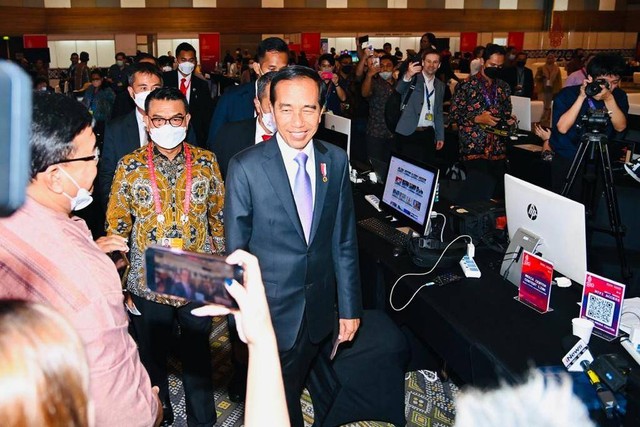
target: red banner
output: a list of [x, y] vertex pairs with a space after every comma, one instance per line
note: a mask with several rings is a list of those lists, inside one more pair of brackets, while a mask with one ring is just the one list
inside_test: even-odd
[[307, 56], [311, 55], [312, 56], [320, 54], [321, 45], [320, 38], [320, 33], [301, 33], [300, 50], [306, 52]]
[[524, 42], [524, 32], [509, 32], [508, 35], [507, 42], [507, 46], [513, 46], [515, 47], [517, 52], [521, 51], [523, 50]]
[[199, 60], [202, 70], [209, 72], [214, 71], [218, 62], [221, 61], [220, 50], [220, 33], [203, 33], [199, 35], [200, 58]]
[[48, 48], [48, 43], [47, 35], [41, 34], [24, 34], [23, 37], [23, 45], [25, 49], [36, 48]]
[[473, 51], [477, 45], [477, 39], [478, 33], [474, 32], [464, 32], [460, 34], [460, 52], [473, 52]]

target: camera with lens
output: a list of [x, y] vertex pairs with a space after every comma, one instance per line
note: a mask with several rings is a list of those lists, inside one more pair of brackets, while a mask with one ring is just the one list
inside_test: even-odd
[[602, 79], [596, 79], [596, 80], [592, 82], [587, 84], [585, 88], [585, 92], [587, 96], [593, 97], [602, 91], [602, 87], [609, 89], [609, 84], [606, 80]]

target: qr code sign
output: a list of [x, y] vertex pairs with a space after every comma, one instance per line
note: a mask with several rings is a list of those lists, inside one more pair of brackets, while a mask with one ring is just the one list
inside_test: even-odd
[[588, 299], [586, 313], [587, 318], [600, 322], [608, 326], [612, 326], [613, 321], [615, 302], [608, 300], [593, 293], [588, 295]]

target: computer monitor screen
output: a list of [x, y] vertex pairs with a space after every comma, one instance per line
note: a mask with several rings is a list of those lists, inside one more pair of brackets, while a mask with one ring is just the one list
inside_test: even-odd
[[531, 131], [531, 102], [530, 98], [517, 96], [511, 96], [512, 108], [512, 114], [516, 116], [518, 120], [518, 129], [525, 131]]
[[556, 271], [576, 282], [583, 284], [587, 267], [586, 254], [586, 241], [585, 212], [584, 205], [519, 179], [507, 174], [505, 178], [505, 202], [509, 237], [512, 239], [519, 228], [535, 234], [542, 239], [536, 250], [540, 252], [542, 257], [552, 262]]
[[331, 114], [323, 114], [323, 125], [318, 128], [315, 137], [335, 145], [345, 150], [345, 151], [350, 159], [350, 148], [351, 120], [347, 118], [342, 117]]
[[397, 217], [401, 224], [405, 223], [415, 231], [422, 235], [426, 232], [435, 195], [435, 191], [438, 180], [439, 172], [438, 168], [421, 163], [402, 155], [392, 154], [384, 187], [382, 199], [380, 204], [381, 208]]

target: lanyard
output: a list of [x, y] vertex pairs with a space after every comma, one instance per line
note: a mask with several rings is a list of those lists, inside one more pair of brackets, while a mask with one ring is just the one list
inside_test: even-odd
[[497, 93], [498, 85], [494, 83], [492, 86], [493, 86], [493, 94], [490, 94], [485, 83], [483, 78], [481, 82], [482, 86], [482, 91], [484, 98], [486, 101], [489, 107], [491, 107], [495, 105], [497, 101]]
[[435, 90], [435, 85], [434, 83], [434, 88], [429, 93], [428, 90], [427, 82], [425, 79], [425, 92], [424, 90], [426, 102], [427, 104], [428, 112], [431, 112], [432, 110], [430, 99], [430, 97], [434, 94]]
[[[153, 144], [149, 143], [147, 146], [147, 160], [150, 176], [152, 190], [156, 214], [158, 223], [163, 224], [165, 220], [165, 218], [162, 212], [160, 197], [156, 177], [155, 168], [153, 160]], [[186, 174], [185, 195], [183, 203], [183, 213], [181, 216], [181, 221], [183, 225], [187, 223], [190, 203], [192, 176], [191, 154], [187, 145], [183, 144], [186, 161]]]

